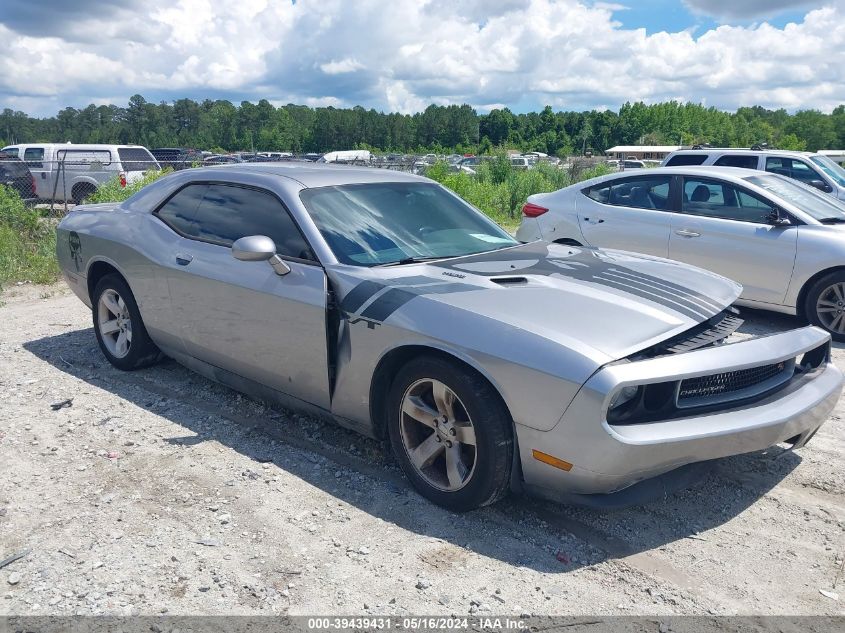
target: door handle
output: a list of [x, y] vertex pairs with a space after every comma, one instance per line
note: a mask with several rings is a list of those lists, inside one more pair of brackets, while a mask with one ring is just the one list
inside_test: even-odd
[[177, 264], [182, 265], [180, 266], [185, 266], [191, 263], [193, 256], [189, 254], [177, 253], [175, 256]]
[[585, 216], [584, 221], [587, 222], [594, 224], [599, 224], [604, 222], [604, 219], [599, 218], [591, 221], [590, 218], [586, 217]]
[[683, 229], [675, 231], [676, 235], [688, 238], [699, 237], [701, 234], [697, 232], [686, 229]]

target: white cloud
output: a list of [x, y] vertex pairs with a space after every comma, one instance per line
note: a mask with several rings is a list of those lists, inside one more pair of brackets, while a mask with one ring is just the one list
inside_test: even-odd
[[320, 65], [320, 69], [325, 73], [331, 75], [350, 73], [364, 68], [364, 66], [354, 58], [345, 58], [339, 61], [333, 61], [326, 63]]
[[[845, 99], [845, 4], [840, 0], [808, 13], [803, 21], [780, 29], [764, 23], [747, 26], [723, 26], [695, 35], [690, 31], [648, 34], [645, 29], [623, 29], [611, 16], [616, 4], [563, 0], [355, 0], [299, 0], [295, 3], [272, 0], [175, 0], [150, 11], [127, 0], [117, 14], [86, 13], [83, 31], [101, 36], [78, 38], [82, 29], [68, 30], [66, 21], [58, 21], [38, 37], [0, 16], [0, 37], [7, 44], [0, 60], [0, 107], [17, 107], [40, 114], [52, 114], [63, 105], [83, 105], [120, 95], [121, 105], [134, 92], [154, 100], [184, 97], [245, 99], [341, 106], [362, 105], [386, 110], [417, 111], [429, 104], [470, 103], [485, 111], [493, 104], [564, 108], [617, 107], [625, 101], [682, 99], [732, 109], [743, 105], [830, 110]], [[686, 0], [690, 6], [716, 13], [731, 5], [717, 0]], [[798, 5], [802, 2], [767, 0], [766, 6]], [[28, 15], [30, 26], [39, 16]]]

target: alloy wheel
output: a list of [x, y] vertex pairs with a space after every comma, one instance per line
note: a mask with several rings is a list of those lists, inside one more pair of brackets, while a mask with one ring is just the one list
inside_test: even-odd
[[98, 325], [102, 340], [109, 352], [116, 358], [123, 358], [129, 353], [132, 341], [132, 325], [130, 313], [126, 304], [118, 292], [112, 289], [106, 289], [101, 295], [98, 303], [97, 314]]
[[837, 282], [826, 288], [820, 293], [816, 303], [816, 311], [819, 319], [823, 326], [832, 332], [840, 334], [845, 334], [845, 282]]
[[432, 486], [443, 491], [454, 492], [464, 487], [472, 477], [476, 463], [476, 444], [475, 429], [465, 407], [457, 396], [449, 387], [439, 380], [424, 378], [414, 382], [404, 393], [400, 415], [400, 434], [402, 443], [410, 462], [419, 474]]

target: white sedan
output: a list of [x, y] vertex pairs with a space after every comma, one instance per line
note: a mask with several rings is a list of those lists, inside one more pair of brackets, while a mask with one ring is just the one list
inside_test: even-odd
[[740, 304], [802, 316], [829, 331], [836, 340], [845, 341], [845, 205], [804, 185], [778, 175], [743, 169], [710, 167], [652, 168], [632, 174], [614, 174], [579, 183], [554, 192], [530, 196], [523, 210], [523, 219], [516, 236], [523, 243], [540, 239], [552, 242], [625, 250], [665, 257], [717, 272], [744, 285]]

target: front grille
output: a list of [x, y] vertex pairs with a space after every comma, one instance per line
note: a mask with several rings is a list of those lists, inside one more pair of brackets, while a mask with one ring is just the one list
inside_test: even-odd
[[678, 407], [700, 406], [751, 397], [779, 386], [789, 380], [793, 372], [794, 361], [792, 360], [752, 368], [681, 380], [677, 398]]

